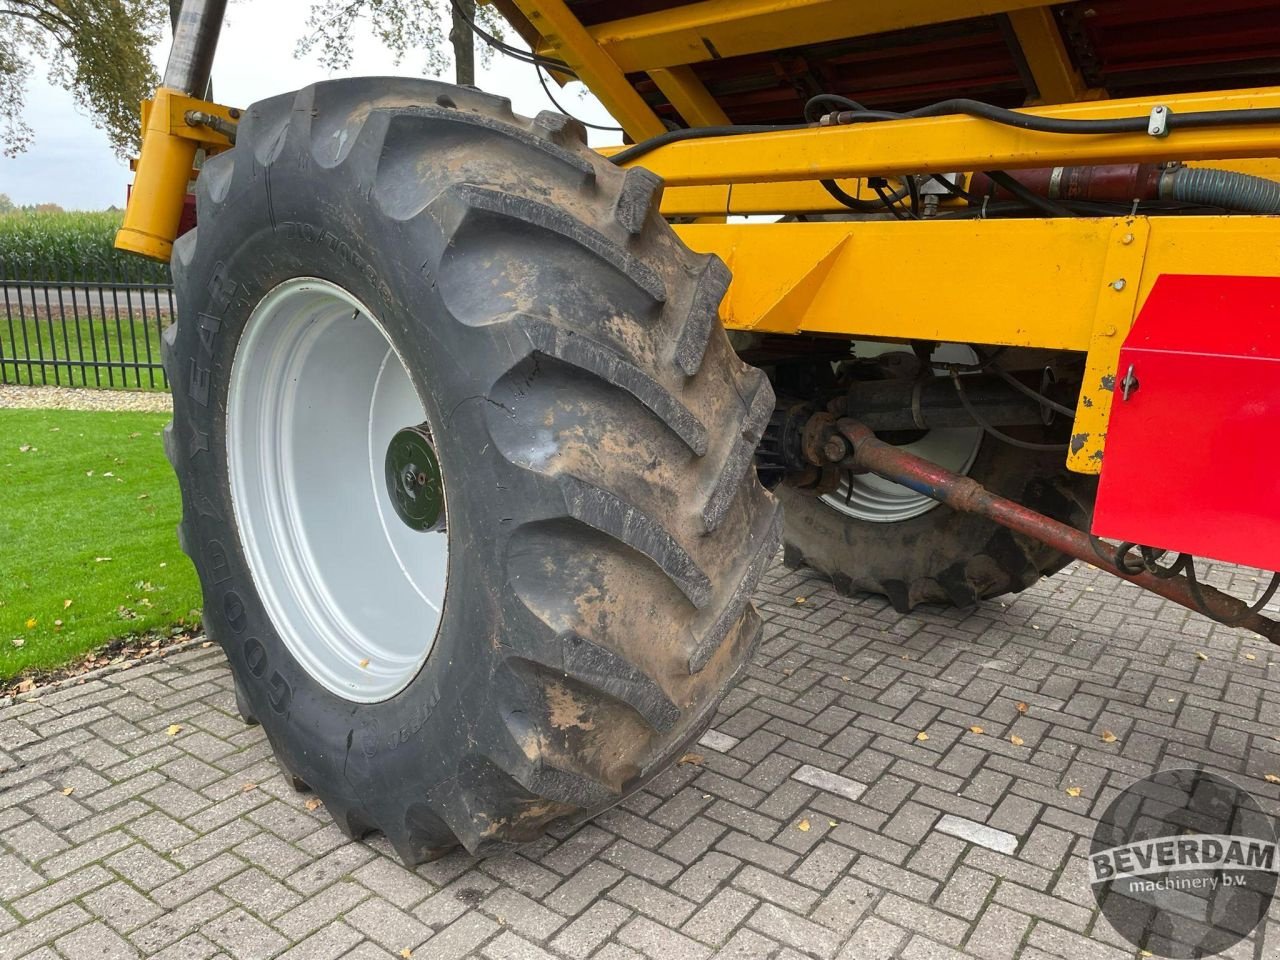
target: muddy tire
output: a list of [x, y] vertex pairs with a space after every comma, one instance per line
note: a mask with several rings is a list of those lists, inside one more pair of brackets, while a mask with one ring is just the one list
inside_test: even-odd
[[[197, 185], [199, 227], [174, 247], [179, 319], [164, 344], [176, 411], [165, 442], [184, 494], [180, 536], [202, 579], [206, 628], [228, 655], [243, 716], [261, 723], [286, 774], [315, 790], [341, 828], [354, 837], [380, 830], [409, 864], [459, 845], [483, 855], [538, 837], [551, 823], [580, 820], [611, 805], [669, 764], [704, 728], [756, 645], [762, 625], [749, 597], [780, 536], [776, 501], [756, 483], [751, 455], [774, 406], [766, 376], [736, 359], [716, 317], [730, 275], [720, 260], [690, 253], [657, 214], [660, 181], [642, 170], [619, 171], [586, 148], [581, 127], [559, 115], [517, 118], [505, 99], [427, 81], [376, 79], [326, 82], [248, 108], [234, 149], [207, 162]], [[443, 482], [443, 520], [429, 531], [396, 528], [394, 476], [378, 473], [389, 438], [420, 420]], [[402, 561], [433, 536], [447, 591], [410, 561], [399, 571], [379, 553], [382, 536]], [[349, 421], [365, 418], [364, 438], [341, 445]], [[385, 387], [399, 362], [405, 387]], [[417, 603], [438, 588], [439, 610]]]
[[[913, 518], [885, 524], [850, 518], [822, 500], [783, 486], [777, 489], [785, 514], [784, 562], [794, 568], [807, 566], [829, 577], [836, 590], [847, 595], [868, 593], [884, 595], [898, 612], [906, 613], [922, 602], [968, 608], [983, 600], [1022, 590], [1069, 564], [1069, 556], [984, 519], [939, 506]], [[1088, 529], [1096, 485], [1093, 478], [1066, 471], [1063, 453], [1026, 451], [985, 437], [967, 474], [994, 492], [1078, 528]]]

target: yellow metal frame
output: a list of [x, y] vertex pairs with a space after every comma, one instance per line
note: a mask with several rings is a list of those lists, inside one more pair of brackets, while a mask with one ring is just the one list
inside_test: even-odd
[[[828, 213], [841, 210], [817, 181], [836, 178], [848, 192], [865, 191], [865, 177], [1170, 160], [1202, 162], [1273, 176], [1280, 174], [1280, 126], [1246, 126], [1175, 130], [1171, 135], [1052, 135], [956, 116], [681, 141], [656, 150], [636, 161], [665, 178], [664, 215], [700, 221], [676, 228], [690, 247], [722, 256], [735, 273], [721, 316], [730, 329], [868, 339], [968, 342], [1077, 351], [1087, 359], [1069, 467], [1096, 474], [1101, 466], [1119, 348], [1158, 276], [1167, 273], [1280, 276], [1280, 218], [1224, 217], [732, 223], [702, 221], [742, 213]], [[563, 0], [504, 0], [525, 16], [540, 52], [563, 59], [603, 102], [634, 141], [658, 135], [666, 128], [632, 83], [636, 74], [646, 73], [689, 126], [725, 125], [729, 120], [690, 66], [699, 62], [983, 15], [1007, 15], [1044, 104], [1026, 109], [1029, 114], [1082, 119], [1146, 116], [1156, 104], [1181, 112], [1280, 107], [1280, 87], [1111, 101], [1087, 86], [1070, 61], [1048, 7], [1038, 0], [908, 0], [873, 5], [840, 0], [705, 0], [664, 11], [584, 28]], [[191, 108], [230, 117], [230, 110], [161, 89], [144, 116], [145, 142], [119, 246], [161, 259], [169, 256], [196, 148], [224, 149], [225, 137], [184, 122]]]

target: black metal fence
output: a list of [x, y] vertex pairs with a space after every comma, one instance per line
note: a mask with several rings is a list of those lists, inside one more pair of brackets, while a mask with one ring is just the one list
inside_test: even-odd
[[156, 390], [168, 390], [168, 382], [161, 365], [160, 340], [162, 332], [173, 320], [175, 309], [172, 284], [156, 282], [151, 264], [66, 262], [0, 257], [0, 287], [3, 304], [0, 314], [0, 383]]

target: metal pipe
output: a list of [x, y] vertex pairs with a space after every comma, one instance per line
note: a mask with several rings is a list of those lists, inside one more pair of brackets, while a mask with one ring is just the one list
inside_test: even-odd
[[204, 98], [209, 84], [213, 61], [226, 7], [226, 0], [184, 0], [174, 31], [173, 41], [162, 82], [165, 87], [179, 91], [189, 96]]
[[855, 420], [840, 419], [835, 427], [851, 448], [839, 466], [862, 469], [930, 497], [957, 510], [980, 515], [1190, 609], [1255, 632], [1274, 643], [1280, 643], [1280, 623], [1247, 610], [1249, 605], [1204, 583], [1193, 588], [1185, 576], [1162, 578], [1145, 571], [1134, 573], [1122, 569], [1098, 549], [1087, 534], [990, 492], [975, 480], [954, 473], [879, 440], [867, 426]]

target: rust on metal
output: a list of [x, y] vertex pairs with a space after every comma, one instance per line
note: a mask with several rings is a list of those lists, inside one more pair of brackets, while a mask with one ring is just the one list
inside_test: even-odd
[[865, 470], [926, 495], [957, 510], [983, 516], [1014, 531], [1047, 544], [1060, 551], [1190, 609], [1252, 631], [1280, 645], [1280, 623], [1250, 610], [1247, 604], [1206, 584], [1192, 585], [1185, 576], [1160, 577], [1146, 570], [1133, 571], [1120, 568], [1112, 558], [1117, 551], [1101, 549], [1086, 533], [990, 492], [977, 481], [954, 473], [878, 439], [868, 427], [853, 419], [840, 419], [834, 426], [849, 443], [853, 453], [839, 466]]

